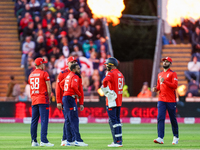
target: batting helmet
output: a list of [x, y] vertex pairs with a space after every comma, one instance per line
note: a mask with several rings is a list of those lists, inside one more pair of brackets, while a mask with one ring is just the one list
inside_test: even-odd
[[118, 62], [116, 58], [112, 57], [111, 57], [107, 59], [105, 63], [106, 64], [110, 66], [114, 66], [113, 65], [117, 67], [118, 66]]

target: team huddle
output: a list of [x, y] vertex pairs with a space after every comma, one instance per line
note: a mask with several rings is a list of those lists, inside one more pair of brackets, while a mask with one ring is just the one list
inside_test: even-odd
[[[56, 87], [56, 91], [57, 109], [62, 110], [65, 120], [63, 130], [63, 135], [61, 143], [61, 146], [88, 146], [88, 144], [84, 143], [81, 137], [79, 130], [79, 122], [77, 104], [77, 99], [79, 99], [80, 111], [84, 110], [84, 96], [83, 92], [82, 81], [80, 73], [80, 67], [77, 61], [74, 57], [68, 57], [68, 69], [60, 72], [57, 79]], [[36, 69], [30, 74], [29, 78], [29, 82], [31, 86], [31, 90], [30, 90], [32, 101], [32, 113], [31, 130], [32, 146], [54, 146], [54, 144], [50, 143], [47, 138], [48, 123], [49, 115], [49, 104], [51, 96], [51, 86], [49, 76], [47, 72], [43, 71], [45, 62], [42, 58], [36, 58], [35, 63]], [[109, 119], [109, 123], [113, 139], [112, 143], [107, 146], [110, 147], [122, 147], [122, 132], [120, 118], [120, 110], [122, 103], [122, 97], [124, 81], [124, 77], [122, 73], [117, 69], [118, 61], [114, 57], [108, 58], [105, 64], [107, 69], [107, 74], [102, 83], [102, 87], [101, 88], [107, 98], [106, 99], [106, 108], [108, 113]], [[39, 117], [41, 117], [41, 140], [40, 145], [37, 141], [37, 129]]]
[[[88, 144], [84, 143], [81, 137], [79, 130], [79, 122], [77, 104], [77, 99], [79, 99], [80, 111], [84, 110], [84, 95], [83, 91], [80, 67], [77, 61], [74, 57], [68, 57], [68, 69], [60, 72], [57, 79], [56, 87], [56, 91], [57, 109], [62, 110], [65, 120], [63, 128], [63, 138], [62, 136], [61, 146], [88, 146]], [[30, 74], [29, 79], [29, 83], [31, 87], [32, 111], [31, 130], [32, 146], [54, 146], [54, 144], [50, 143], [47, 138], [48, 123], [49, 115], [49, 104], [51, 96], [51, 88], [50, 79], [48, 73], [42, 69], [44, 69], [44, 64], [48, 63], [41, 58], [36, 58], [35, 63], [36, 69]], [[153, 88], [153, 92], [159, 91], [158, 104], [158, 124], [157, 128], [158, 132], [158, 138], [154, 140], [155, 143], [164, 144], [164, 127], [166, 111], [167, 109], [169, 114], [172, 127], [174, 137], [172, 143], [173, 144], [178, 144], [179, 139], [178, 136], [178, 124], [176, 118], [176, 99], [175, 90], [178, 84], [177, 74], [170, 69], [170, 65], [172, 64], [172, 58], [167, 57], [163, 59], [162, 58], [164, 71], [158, 74], [157, 86]], [[103, 79], [101, 88], [104, 93], [106, 97], [106, 108], [109, 118], [109, 123], [113, 139], [112, 143], [107, 146], [109, 147], [122, 147], [122, 125], [120, 121], [120, 111], [122, 104], [122, 96], [124, 83], [125, 83], [123, 74], [117, 69], [118, 62], [115, 58], [111, 57], [107, 59], [105, 64], [107, 70], [106, 77]], [[37, 129], [39, 117], [41, 117], [41, 140], [40, 145], [37, 141]]]

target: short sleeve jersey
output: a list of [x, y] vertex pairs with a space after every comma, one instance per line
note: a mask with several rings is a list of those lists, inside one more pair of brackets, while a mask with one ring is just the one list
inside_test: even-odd
[[29, 76], [28, 83], [29, 81], [30, 87], [30, 93], [32, 101], [32, 105], [43, 104], [49, 104], [49, 99], [47, 89], [46, 81], [49, 81], [50, 80], [49, 75], [47, 72], [40, 69], [35, 69]]

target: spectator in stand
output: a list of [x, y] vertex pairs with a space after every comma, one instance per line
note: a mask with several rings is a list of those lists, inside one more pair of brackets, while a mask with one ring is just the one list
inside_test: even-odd
[[[200, 62], [197, 61], [197, 57], [195, 56], [194, 55], [193, 59], [194, 60], [188, 63], [188, 71], [185, 71], [185, 74], [186, 78], [190, 81], [188, 82], [193, 82], [194, 83], [195, 82], [198, 86], [199, 82], [199, 77], [200, 73], [199, 75], [200, 67]], [[196, 80], [197, 81], [194, 80], [195, 78]]]
[[42, 27], [42, 24], [40, 23], [38, 23], [37, 26], [34, 31], [35, 31], [36, 34], [39, 30], [43, 30], [43, 31], [45, 34], [44, 30], [45, 31]]
[[[13, 90], [15, 83], [14, 76], [10, 76], [10, 80], [8, 84], [7, 92], [6, 96], [8, 101], [9, 100], [11, 99], [12, 96], [13, 98], [12, 92], [13, 94]], [[9, 97], [10, 97], [10, 98], [9, 99]]]
[[46, 29], [47, 28], [47, 24], [50, 23], [51, 23], [53, 27], [55, 24], [55, 20], [52, 15], [51, 11], [48, 11], [45, 18], [43, 18], [42, 23], [42, 27]]
[[49, 10], [48, 4], [47, 3], [43, 3], [41, 12], [40, 13], [42, 18], [46, 17], [46, 15]]
[[56, 17], [56, 24], [58, 24], [62, 21], [65, 21], [64, 17], [63, 19], [62, 17], [62, 13], [61, 12], [57, 12]]
[[75, 0], [63, 0], [64, 3], [66, 8], [71, 8], [75, 6]]
[[23, 18], [24, 17], [26, 12], [28, 12], [34, 19], [35, 16], [32, 10], [31, 9], [29, 4], [27, 4], [26, 3], [25, 8], [23, 8], [19, 10], [18, 10], [16, 15], [18, 19]]
[[100, 24], [96, 24], [98, 25], [95, 25], [94, 36], [93, 37], [94, 41], [98, 40], [102, 37], [104, 37], [104, 34], [102, 26]]
[[66, 37], [63, 37], [61, 42], [63, 46], [62, 47], [62, 53], [63, 53], [65, 58], [69, 57], [70, 51], [68, 45], [68, 41]]
[[44, 48], [46, 51], [46, 44], [44, 40], [44, 37], [42, 36], [38, 36], [36, 42], [35, 54], [36, 53], [38, 53], [40, 49]]
[[148, 82], [144, 82], [143, 85], [141, 92], [136, 96], [139, 98], [150, 98], [152, 94], [151, 93], [151, 92], [148, 87]]
[[81, 73], [82, 83], [83, 87], [83, 91], [88, 91], [89, 83], [90, 85], [89, 78], [88, 76], [87, 76], [85, 71], [82, 71]]
[[57, 28], [58, 28], [58, 35], [60, 35], [62, 31], [63, 31], [67, 32], [67, 27], [65, 25], [65, 19], [62, 19], [59, 24]]
[[77, 55], [79, 57], [83, 56], [83, 52], [78, 49], [80, 48], [76, 45], [74, 45], [74, 47], [72, 48], [74, 48], [70, 55], [74, 56]]
[[74, 38], [70, 43], [69, 45], [70, 51], [73, 51], [74, 47], [74, 45], [78, 46], [79, 48], [79, 50], [84, 51], [82, 49], [82, 45], [81, 44], [78, 40], [77, 38]]
[[47, 39], [47, 44], [46, 42], [47, 50], [48, 54], [52, 52], [52, 47], [54, 46], [58, 46], [58, 42], [55, 38], [54, 34], [51, 34], [49, 39]]
[[16, 4], [15, 2], [15, 14], [18, 18], [17, 13], [18, 15], [18, 11], [22, 11], [23, 10], [25, 5], [26, 5], [27, 2], [25, 0], [25, 2], [21, 0], [15, 0]]
[[86, 2], [84, 1], [86, 0], [79, 0], [79, 2], [77, 2], [75, 6], [76, 10], [77, 10], [81, 7], [83, 7], [86, 13], [89, 14], [89, 17], [92, 17], [91, 12]]
[[196, 26], [195, 31], [192, 35], [192, 41], [193, 53], [198, 52], [200, 52], [200, 31], [198, 26], [197, 28]]
[[190, 82], [189, 81], [188, 88], [186, 95], [188, 97], [199, 96], [199, 92], [197, 91], [199, 91], [199, 87], [194, 80]]
[[29, 4], [31, 9], [34, 13], [35, 15], [39, 15], [40, 13], [40, 3], [36, 0], [30, 0]]
[[59, 59], [59, 58], [62, 53], [61, 53], [59, 48], [55, 46], [54, 47], [53, 45], [52, 52], [48, 54], [48, 58], [49, 58], [53, 55], [57, 58], [55, 59]]
[[35, 46], [35, 44], [32, 40], [31, 42], [31, 37], [29, 36], [25, 38], [27, 39], [26, 40], [22, 46], [22, 54], [23, 52], [21, 62], [21, 68], [25, 68], [24, 67], [27, 62], [27, 57], [29, 52], [34, 52]]
[[45, 0], [45, 1], [42, 5], [42, 7], [45, 7], [47, 5], [49, 10], [53, 12], [53, 13], [56, 12], [56, 8], [55, 10], [54, 5], [55, 4], [51, 3], [51, 0]]
[[58, 10], [63, 10], [65, 6], [64, 3], [60, 2], [60, 0], [55, 0], [54, 7]]
[[55, 64], [55, 68], [57, 69], [57, 73], [58, 75], [61, 71], [66, 69], [67, 67], [67, 61], [65, 59], [64, 55], [60, 55], [59, 59], [57, 60], [56, 60]]
[[48, 22], [46, 32], [54, 33], [53, 32], [53, 30], [52, 25], [53, 24], [49, 23]]
[[98, 69], [99, 65], [99, 59], [97, 58], [97, 54], [94, 50], [93, 52], [91, 52], [89, 60], [93, 63], [93, 69]]
[[45, 48], [41, 48], [38, 53], [34, 53], [36, 54], [32, 57], [35, 59], [39, 57], [43, 57], [46, 56], [46, 52]]
[[90, 53], [93, 51], [97, 52], [97, 47], [92, 40], [88, 40], [90, 41], [87, 41], [82, 45], [84, 54], [85, 54], [86, 58], [90, 58]]
[[33, 22], [29, 22], [27, 27], [24, 28], [23, 33], [23, 41], [26, 39], [24, 38], [28, 36], [32, 37], [33, 40], [35, 34], [34, 27], [34, 23]]
[[82, 26], [83, 26], [85, 21], [87, 21], [89, 26], [90, 22], [90, 18], [89, 18], [87, 13], [85, 12], [84, 12], [80, 14], [80, 18], [78, 20], [79, 25]]
[[200, 16], [199, 18], [195, 23], [195, 27], [199, 27], [200, 30]]
[[30, 90], [30, 86], [28, 82], [28, 80], [25, 80], [24, 82], [25, 86], [24, 95], [27, 96], [28, 101], [31, 101]]
[[27, 67], [25, 69], [25, 79], [28, 80], [28, 78], [31, 72], [35, 70], [34, 60], [33, 59], [31, 51], [28, 55], [28, 59], [26, 60], [28, 60]]
[[70, 27], [69, 27], [68, 31], [68, 35], [70, 39], [71, 40], [75, 38], [77, 39], [78, 38], [81, 36], [81, 31], [82, 33], [81, 27], [76, 23], [78, 22], [73, 22], [72, 26]]
[[101, 53], [99, 61], [99, 68], [98, 68], [101, 80], [101, 82], [104, 78], [106, 73], [105, 63], [107, 59], [107, 56], [105, 52], [104, 52], [102, 53]]
[[90, 79], [90, 91], [96, 92], [99, 88], [100, 86], [100, 77], [99, 72], [96, 68], [96, 70], [94, 70], [93, 74]]
[[41, 24], [41, 20], [39, 16], [35, 16], [34, 21], [34, 29], [37, 29], [38, 24]]
[[47, 66], [48, 69], [47, 70], [49, 74], [51, 82], [55, 81], [56, 77], [56, 70], [55, 65], [56, 57], [53, 55], [52, 55], [49, 62], [48, 63], [48, 68]]
[[189, 42], [191, 37], [192, 32], [193, 24], [189, 19], [184, 19], [184, 20], [181, 24], [181, 29], [179, 31], [179, 36], [181, 40], [182, 44], [184, 42], [184, 38], [185, 36], [189, 37]]
[[19, 102], [24, 102], [28, 101], [28, 97], [24, 94], [25, 93], [21, 91], [19, 96], [17, 96], [16, 100], [21, 101]]
[[[101, 37], [99, 41], [98, 39], [95, 43], [97, 46], [97, 52], [101, 52], [99, 53], [103, 52], [107, 52], [105, 53], [108, 54], [108, 46], [106, 42], [106, 39], [103, 37]], [[102, 47], [101, 49], [101, 45], [104, 45], [106, 47]]]
[[67, 27], [70, 28], [74, 25], [72, 24], [76, 22], [77, 24], [77, 20], [75, 19], [73, 14], [69, 14], [69, 16], [67, 22]]
[[26, 12], [24, 18], [21, 19], [20, 24], [21, 30], [22, 30], [26, 27], [27, 27], [29, 22], [33, 22], [33, 20], [29, 12]]
[[93, 37], [93, 29], [89, 24], [87, 20], [83, 22], [85, 23], [84, 24], [81, 29], [82, 31], [81, 32], [81, 36], [80, 40], [84, 42], [86, 40], [92, 39]]

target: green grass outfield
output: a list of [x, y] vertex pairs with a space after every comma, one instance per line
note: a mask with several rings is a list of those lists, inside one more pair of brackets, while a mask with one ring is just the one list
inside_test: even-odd
[[[84, 142], [90, 145], [87, 147], [62, 147], [60, 146], [62, 134], [62, 130], [63, 124], [59, 123], [58, 124], [52, 123], [49, 124], [48, 134], [48, 138], [50, 142], [56, 145], [53, 147], [31, 147], [30, 124], [5, 124], [1, 123], [0, 126], [0, 149], [8, 150], [9, 149], [79, 149], [77, 150], [84, 149], [125, 149], [123, 150], [132, 149], [200, 149], [200, 124], [179, 124], [179, 128], [180, 138], [178, 145], [172, 145], [172, 141], [173, 137], [170, 124], [166, 124], [165, 133], [164, 144], [157, 144], [153, 143], [153, 139], [157, 137], [157, 124], [123, 124], [122, 131], [123, 129], [123, 147], [119, 148], [108, 148], [107, 145], [111, 143], [112, 139], [110, 131], [108, 124], [80, 124], [80, 132]], [[38, 129], [38, 141], [40, 141], [40, 123]]]

